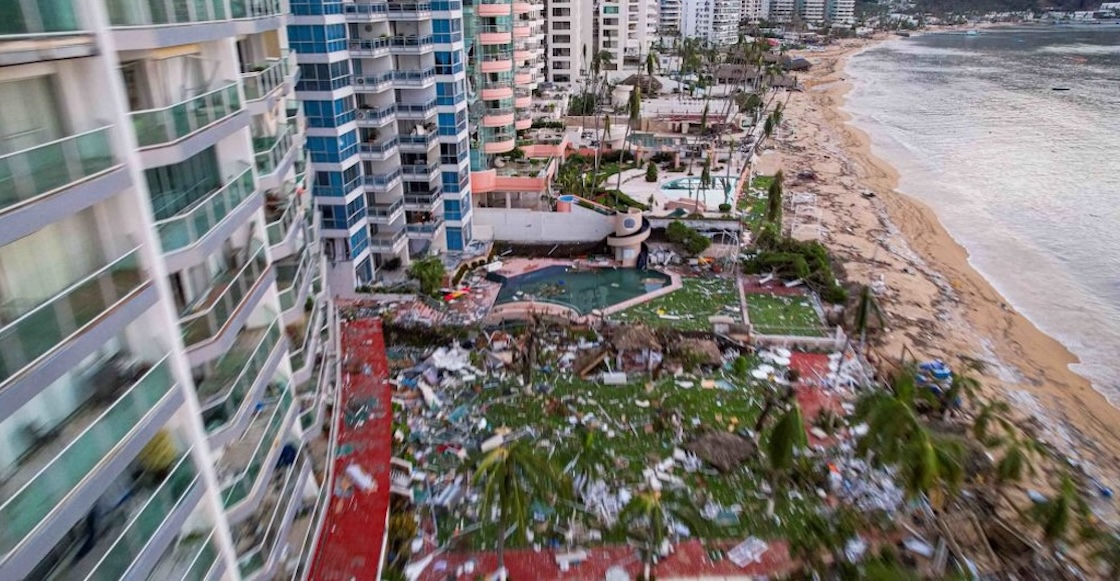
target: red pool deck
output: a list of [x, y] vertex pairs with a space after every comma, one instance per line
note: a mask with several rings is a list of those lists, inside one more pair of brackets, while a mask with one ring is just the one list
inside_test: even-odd
[[[331, 500], [312, 560], [310, 579], [317, 581], [377, 580], [382, 559], [390, 493], [389, 466], [391, 455], [391, 387], [387, 381], [389, 369], [380, 319], [362, 319], [343, 322], [340, 329], [342, 360], [340, 404], [342, 412], [350, 409], [349, 404], [364, 405], [363, 413], [347, 417], [347, 413], [339, 413], [334, 431], [337, 451], [331, 483]], [[374, 480], [375, 486], [366, 491], [360, 490], [346, 475], [346, 468], [355, 463]]]
[[[838, 414], [842, 415], [841, 398], [837, 395], [824, 389], [819, 383], [818, 378], [826, 376], [829, 370], [829, 360], [828, 355], [815, 353], [793, 352], [791, 355], [790, 368], [798, 371], [800, 375], [797, 385], [796, 396], [798, 403], [801, 408], [806, 430], [812, 429], [815, 418], [825, 409], [829, 409]], [[819, 438], [809, 433], [810, 443], [827, 445], [835, 442], [835, 438]]]
[[742, 288], [746, 294], [761, 294], [779, 296], [802, 296], [807, 294], [807, 290], [803, 286], [791, 287], [787, 287], [779, 280], [773, 280], [760, 285], [761, 277], [754, 275], [743, 276], [742, 283]]
[[[660, 578], [774, 577], [793, 572], [794, 566], [784, 541], [771, 542], [759, 562], [740, 568], [722, 555], [737, 543], [710, 543], [706, 546], [696, 539], [675, 546], [673, 553], [656, 565], [653, 572]], [[509, 578], [515, 580], [530, 579], [535, 581], [556, 580], [602, 580], [611, 567], [622, 567], [633, 579], [642, 572], [643, 566], [633, 548], [624, 544], [586, 549], [589, 555], [586, 561], [571, 565], [568, 572], [561, 572], [556, 562], [554, 550], [534, 551], [530, 549], [506, 550], [505, 560]], [[422, 581], [444, 581], [450, 579], [465, 579], [488, 578], [497, 568], [496, 552], [439, 555], [418, 578]], [[474, 561], [474, 573], [456, 576], [457, 568], [467, 561]], [[719, 560], [710, 559], [709, 553], [718, 554]]]

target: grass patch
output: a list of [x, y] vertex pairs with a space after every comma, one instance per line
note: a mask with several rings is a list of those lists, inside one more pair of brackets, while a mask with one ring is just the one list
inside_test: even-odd
[[767, 208], [767, 191], [774, 179], [774, 176], [756, 176], [746, 190], [740, 193], [736, 205], [737, 210], [745, 213], [743, 221], [748, 227], [749, 231], [754, 232], [762, 222], [766, 214]]
[[[653, 327], [671, 327], [683, 330], [710, 330], [709, 317], [716, 315], [727, 315], [738, 318], [740, 311], [739, 296], [733, 279], [723, 278], [683, 278], [683, 287], [666, 295], [629, 308], [612, 316], [613, 319], [628, 322], [641, 322]], [[679, 317], [679, 319], [661, 319], [661, 314]]]
[[747, 294], [746, 299], [749, 319], [757, 333], [776, 335], [823, 336], [824, 332], [820, 319], [809, 298], [800, 296], [780, 296], [757, 294]]

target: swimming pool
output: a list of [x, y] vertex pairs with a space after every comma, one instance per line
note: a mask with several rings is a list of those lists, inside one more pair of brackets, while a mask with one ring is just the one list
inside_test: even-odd
[[733, 203], [737, 190], [738, 177], [712, 176], [712, 187], [700, 190], [700, 180], [699, 176], [680, 178], [670, 181], [661, 186], [661, 193], [670, 199], [686, 199], [690, 197], [702, 201], [709, 211], [716, 211], [719, 205], [723, 203]]
[[655, 271], [631, 269], [596, 268], [588, 270], [577, 270], [569, 266], [557, 265], [502, 279], [501, 286], [494, 305], [531, 300], [559, 304], [572, 308], [582, 315], [586, 315], [597, 309], [603, 309], [667, 286], [671, 280], [669, 276]]

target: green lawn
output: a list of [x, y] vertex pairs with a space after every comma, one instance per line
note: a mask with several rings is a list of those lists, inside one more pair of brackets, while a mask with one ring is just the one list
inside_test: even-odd
[[763, 220], [767, 209], [767, 200], [766, 193], [773, 180], [773, 176], [756, 176], [747, 191], [740, 193], [736, 206], [739, 211], [745, 212], [744, 221], [750, 231], [754, 231]]
[[[711, 325], [707, 318], [714, 315], [726, 315], [739, 319], [740, 315], [739, 295], [735, 287], [735, 280], [727, 278], [683, 278], [682, 288], [648, 302], [640, 304], [613, 315], [610, 319], [626, 322], [641, 322], [650, 326], [669, 327], [685, 330], [710, 330]], [[662, 319], [661, 314], [679, 317], [679, 319]]]
[[[554, 376], [546, 382], [552, 389], [548, 394], [532, 393], [511, 385], [489, 387], [467, 405], [482, 412], [491, 429], [505, 426], [516, 432], [520, 428], [531, 427], [541, 455], [549, 458], [556, 467], [570, 475], [589, 470], [616, 490], [623, 487], [635, 492], [645, 484], [642, 471], [673, 455], [673, 450], [689, 440], [695, 432], [706, 429], [731, 430], [753, 427], [761, 408], [764, 387], [750, 377], [737, 377], [727, 368], [706, 377], [716, 382], [715, 388], [701, 388], [701, 377], [691, 376], [654, 382], [643, 376], [624, 386], [609, 386], [568, 376]], [[704, 538], [740, 539], [750, 534], [769, 539], [781, 536], [800, 522], [799, 516], [820, 506], [816, 495], [802, 493], [804, 500], [791, 502], [784, 493], [776, 496], [775, 519], [766, 516], [767, 502], [760, 490], [768, 469], [757, 456], [734, 471], [722, 475], [706, 465], [692, 474], [677, 466], [671, 473], [683, 480], [686, 488], [703, 504], [711, 500], [726, 509], [736, 504], [743, 509], [737, 518], [725, 513], [715, 521], [704, 521], [694, 534]], [[462, 540], [462, 548], [493, 549], [497, 531], [493, 523], [487, 523]], [[468, 526], [473, 520], [448, 514], [440, 521], [440, 540], [446, 540], [459, 525]], [[566, 521], [569, 516], [585, 519], [594, 528], [593, 521], [573, 506], [557, 505], [558, 516]], [[677, 429], [665, 420], [663, 414], [674, 411], [680, 414], [684, 440], [677, 442]], [[591, 446], [584, 449], [580, 429], [572, 425], [574, 420], [590, 427], [593, 437]], [[620, 531], [604, 530], [604, 542], [615, 543], [625, 541]], [[592, 458], [587, 464], [571, 464], [578, 454]], [[542, 523], [538, 534], [547, 536], [547, 528]], [[751, 368], [759, 362], [751, 360]]]
[[824, 332], [821, 322], [816, 311], [806, 297], [795, 296], [791, 297], [755, 294], [747, 294], [746, 299], [749, 319], [756, 332], [764, 334], [810, 336], [823, 336]]

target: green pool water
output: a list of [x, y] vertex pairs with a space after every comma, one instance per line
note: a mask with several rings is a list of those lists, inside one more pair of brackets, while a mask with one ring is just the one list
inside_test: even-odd
[[503, 282], [495, 303], [500, 304], [531, 300], [558, 304], [570, 307], [584, 315], [637, 297], [668, 285], [671, 279], [663, 273], [648, 270], [601, 268], [589, 270], [575, 270], [567, 266], [558, 265], [507, 278]]

